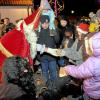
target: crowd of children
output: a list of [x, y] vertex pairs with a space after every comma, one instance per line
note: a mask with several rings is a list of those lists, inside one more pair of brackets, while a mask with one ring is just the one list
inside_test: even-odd
[[[67, 17], [63, 15], [59, 18], [55, 18], [55, 17], [54, 13], [47, 0], [41, 0], [41, 6], [28, 17], [27, 18], [20, 21], [16, 24], [16, 28], [12, 23], [11, 24], [9, 18], [6, 18], [0, 22], [0, 72], [1, 74], [0, 79], [1, 83], [0, 88], [0, 100], [27, 100], [26, 98], [30, 98], [29, 100], [36, 100], [35, 88], [33, 76], [34, 62], [35, 64], [34, 59], [38, 60], [40, 62], [43, 78], [45, 82], [45, 84], [48, 80], [55, 81], [57, 80], [59, 76], [62, 77], [69, 75], [77, 79], [83, 80], [83, 89], [85, 94], [92, 100], [100, 100], [100, 73], [99, 63], [100, 61], [100, 47], [99, 43], [100, 39], [100, 9], [98, 10], [97, 10], [96, 14], [92, 12], [89, 13], [90, 22], [87, 22], [80, 19], [80, 21], [72, 20], [77, 23], [72, 24]], [[31, 64], [31, 67], [27, 67], [29, 62], [30, 66]], [[57, 23], [54, 23], [56, 19]], [[56, 82], [52, 84], [57, 84]], [[4, 84], [1, 82], [4, 81]], [[62, 83], [63, 85], [63, 81], [61, 81]]]

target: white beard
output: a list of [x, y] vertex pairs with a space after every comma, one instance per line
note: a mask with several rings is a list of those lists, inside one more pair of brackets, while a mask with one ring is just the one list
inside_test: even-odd
[[32, 58], [33, 59], [34, 59], [37, 53], [36, 47], [37, 41], [37, 36], [34, 30], [33, 29], [33, 25], [28, 25], [28, 27], [25, 23], [23, 24], [25, 36], [27, 40], [30, 45], [30, 53], [32, 54], [30, 54]]

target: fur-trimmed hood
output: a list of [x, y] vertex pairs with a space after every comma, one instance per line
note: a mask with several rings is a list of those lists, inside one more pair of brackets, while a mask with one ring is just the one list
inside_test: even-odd
[[97, 32], [99, 33], [95, 33], [91, 38], [92, 38], [92, 42], [91, 40], [92, 44], [93, 52], [93, 56], [97, 56], [96, 57], [98, 56], [99, 58], [100, 54], [100, 32]]

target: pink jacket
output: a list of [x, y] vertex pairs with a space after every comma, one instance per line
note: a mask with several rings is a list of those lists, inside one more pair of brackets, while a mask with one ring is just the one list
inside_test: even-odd
[[65, 67], [65, 69], [69, 75], [70, 75], [76, 78], [83, 79], [84, 79], [83, 84], [83, 88], [86, 94], [91, 98], [96, 99], [100, 99], [100, 32], [96, 33], [93, 37], [92, 35], [92, 42], [93, 52], [93, 56], [89, 57], [85, 62], [78, 66], [70, 65]]

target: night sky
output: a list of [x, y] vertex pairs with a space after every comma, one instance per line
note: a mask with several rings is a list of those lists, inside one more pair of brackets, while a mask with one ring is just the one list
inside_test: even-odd
[[75, 15], [89, 15], [87, 14], [91, 11], [95, 12], [98, 8], [98, 6], [96, 0], [65, 0], [65, 10], [63, 12], [69, 15], [72, 13], [70, 13], [72, 9], [73, 10], [75, 11]]
[[[100, 6], [100, 5], [97, 4], [97, 0], [64, 0], [65, 8], [64, 9], [61, 13], [61, 14], [70, 15], [71, 15], [71, 10], [74, 10], [76, 12], [72, 15], [83, 15], [81, 16], [86, 15], [87, 16], [89, 12], [94, 11], [92, 12], [96, 12], [96, 11]], [[40, 0], [34, 0], [35, 7], [38, 6], [39, 6], [40, 2]]]

